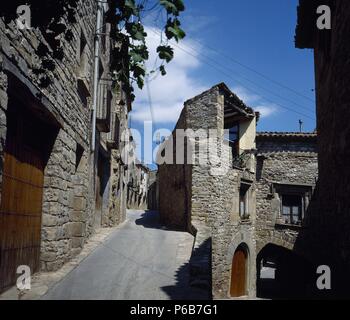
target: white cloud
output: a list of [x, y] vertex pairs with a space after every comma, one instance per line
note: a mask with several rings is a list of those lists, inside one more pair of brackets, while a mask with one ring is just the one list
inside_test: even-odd
[[280, 109], [277, 105], [264, 101], [264, 98], [256, 94], [250, 92], [250, 91], [243, 87], [234, 87], [233, 91], [239, 98], [256, 111], [260, 112], [261, 117], [264, 118], [269, 117], [274, 115], [280, 111]]
[[275, 114], [279, 111], [279, 109], [276, 105], [272, 105], [272, 104], [270, 105], [263, 105], [259, 106], [259, 105], [254, 108], [254, 110], [259, 112], [261, 117], [264, 118], [271, 116]]
[[[154, 112], [154, 122], [161, 123], [175, 124], [182, 110], [184, 101], [204, 91], [207, 87], [201, 84], [199, 80], [191, 76], [191, 72], [200, 67], [200, 61], [198, 58], [198, 53], [201, 49], [197, 43], [189, 39], [185, 39], [178, 44], [182, 47], [186, 47], [185, 51], [190, 51], [191, 54], [186, 53], [175, 45], [173, 45], [174, 51], [174, 59], [166, 66], [167, 75], [163, 76], [159, 75], [149, 83], [149, 90]], [[136, 89], [136, 99], [133, 105], [132, 119], [139, 122], [148, 121], [152, 120], [148, 94], [146, 84], [143, 90]], [[147, 43], [150, 53], [150, 58], [147, 64], [147, 69], [151, 70], [160, 65], [160, 61], [157, 57], [156, 49], [160, 42], [160, 29], [146, 27], [147, 35]], [[195, 51], [191, 50], [193, 47]], [[155, 77], [151, 76], [150, 79]]]
[[199, 14], [193, 12], [193, 14], [189, 14], [187, 13], [183, 18], [183, 24], [187, 34], [190, 34], [200, 32], [209, 28], [214, 24], [218, 22], [218, 18], [214, 16], [197, 15]]

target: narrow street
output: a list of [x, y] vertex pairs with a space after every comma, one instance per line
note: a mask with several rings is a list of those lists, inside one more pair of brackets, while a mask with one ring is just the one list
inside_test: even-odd
[[161, 227], [158, 223], [158, 216], [157, 212], [129, 211], [127, 220], [122, 226], [112, 233], [110, 237], [84, 260], [71, 272], [46, 293], [41, 299], [76, 299], [80, 300], [91, 299], [180, 299], [201, 298], [201, 292], [189, 287], [188, 263], [194, 238], [190, 234], [183, 232], [169, 231]]

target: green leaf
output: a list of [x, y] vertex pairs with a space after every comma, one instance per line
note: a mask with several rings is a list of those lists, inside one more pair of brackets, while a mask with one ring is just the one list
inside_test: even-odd
[[138, 14], [138, 9], [136, 5], [135, 0], [126, 0], [125, 3], [125, 5], [126, 9], [131, 11], [133, 15], [137, 16]]
[[138, 77], [137, 80], [137, 84], [140, 89], [142, 89], [144, 86], [144, 79], [142, 77]]
[[181, 23], [180, 22], [178, 19], [173, 19], [175, 20], [168, 19], [167, 24], [165, 29], [165, 33], [167, 37], [169, 40], [173, 38], [175, 38], [175, 39], [177, 42], [182, 39], [186, 36], [185, 32], [180, 28]]
[[179, 12], [184, 11], [185, 9], [184, 1], [182, 0], [174, 0], [174, 3], [177, 8]]
[[[130, 55], [133, 56], [135, 55], [135, 60], [141, 59], [142, 60], [148, 60], [149, 56], [149, 53], [146, 45], [142, 44], [143, 45], [130, 45]], [[139, 62], [141, 61], [137, 61], [135, 62]]]
[[174, 52], [172, 47], [168, 46], [159, 46], [157, 49], [158, 55], [159, 53], [159, 58], [166, 61], [168, 63], [172, 60], [174, 56]]
[[179, 15], [179, 11], [177, 7], [172, 1], [166, 0], [160, 0], [160, 4], [165, 8], [168, 14], [172, 14], [176, 16]]
[[167, 73], [164, 66], [163, 65], [159, 67], [159, 69], [161, 73], [162, 76], [165, 76]]
[[132, 71], [135, 78], [137, 78], [141, 76], [145, 76], [146, 72], [146, 70], [144, 66], [140, 64], [136, 64], [131, 66], [131, 71]]
[[143, 62], [144, 60], [142, 56], [138, 53], [134, 51], [130, 51], [130, 56], [134, 63], [136, 63]]
[[141, 23], [135, 22], [127, 22], [125, 26], [126, 30], [130, 35], [132, 39], [141, 41], [145, 41], [145, 36], [146, 38], [147, 34], [144, 30], [144, 28]]

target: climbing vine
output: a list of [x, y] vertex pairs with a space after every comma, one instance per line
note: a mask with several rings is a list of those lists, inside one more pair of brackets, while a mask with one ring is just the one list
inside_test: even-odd
[[[144, 79], [147, 74], [145, 63], [149, 58], [149, 48], [147, 47], [146, 40], [147, 35], [142, 20], [142, 14], [151, 10], [155, 10], [158, 6], [166, 12], [166, 20], [164, 28], [164, 32], [166, 40], [157, 47], [157, 53], [159, 58], [162, 62], [158, 68], [157, 68], [161, 75], [166, 75], [165, 64], [170, 62], [174, 56], [174, 49], [169, 45], [168, 40], [175, 39], [177, 42], [185, 37], [185, 32], [182, 30], [179, 18], [180, 14], [185, 8], [183, 0], [158, 0], [151, 7], [151, 9], [147, 8], [148, 1], [123, 0], [113, 1], [114, 8], [110, 11], [110, 21], [116, 28], [113, 33], [117, 42], [121, 42], [123, 37], [127, 35], [129, 51], [128, 56], [128, 65], [126, 69], [123, 63], [124, 59], [120, 58], [123, 54], [122, 48], [115, 48], [114, 56], [117, 57], [113, 66], [115, 76], [120, 82], [124, 84], [124, 89], [133, 100], [134, 83], [136, 82], [137, 86], [142, 89], [144, 85]], [[157, 71], [151, 69], [148, 74]], [[130, 74], [131, 81], [128, 80]]]
[[[111, 25], [111, 36], [118, 43], [127, 43], [127, 49], [125, 53], [125, 46], [119, 45], [112, 48], [112, 60], [111, 67], [112, 77], [115, 83], [123, 83], [123, 88], [132, 100], [134, 99], [134, 91], [135, 83], [141, 90], [144, 85], [145, 77], [157, 71], [162, 75], [166, 74], [165, 65], [173, 59], [174, 51], [168, 41], [172, 39], [178, 41], [185, 37], [185, 33], [181, 27], [179, 16], [185, 9], [183, 0], [108, 0], [110, 9], [107, 13], [107, 20]], [[39, 76], [42, 87], [50, 85], [50, 79], [45, 70], [53, 71], [55, 67], [54, 59], [61, 60], [65, 57], [62, 44], [63, 39], [69, 41], [73, 39], [72, 25], [76, 22], [76, 10], [81, 2], [77, 0], [10, 0], [0, 6], [0, 16], [4, 18], [5, 24], [9, 23], [17, 18], [16, 8], [25, 2], [31, 7], [31, 26], [40, 30], [48, 44], [40, 43], [36, 53], [41, 59], [41, 65], [32, 71]], [[147, 34], [142, 20], [145, 13], [157, 12], [158, 16], [166, 16], [163, 31], [165, 36], [157, 48], [157, 53], [161, 63], [152, 70], [146, 70], [145, 63], [149, 58], [149, 49], [146, 42]], [[83, 3], [88, 6], [88, 1]]]

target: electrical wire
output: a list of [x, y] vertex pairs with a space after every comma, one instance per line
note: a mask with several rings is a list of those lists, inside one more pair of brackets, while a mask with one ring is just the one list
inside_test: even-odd
[[[231, 74], [230, 74], [220, 68], [224, 68], [227, 69], [227, 67], [222, 65], [218, 63], [214, 60], [210, 58], [203, 55], [197, 51], [193, 49], [192, 49], [197, 55], [194, 54], [183, 48], [183, 47], [176, 43], [170, 43], [174, 46], [193, 57], [205, 62], [206, 63], [213, 68], [227, 77], [237, 82], [243, 86], [245, 87], [246, 85], [240, 81]], [[291, 112], [293, 112], [308, 118], [312, 120], [315, 120], [315, 118], [308, 115], [299, 111], [292, 109], [286, 106], [279, 103], [276, 103], [270, 99], [263, 97], [265, 100]], [[150, 29], [154, 34], [158, 35], [162, 34], [161, 33], [154, 30], [155, 29]], [[290, 102], [289, 99], [286, 99], [270, 91], [271, 93], [278, 97], [286, 100]], [[210, 61], [215, 61], [215, 65], [211, 63], [208, 63], [208, 59]], [[250, 89], [253, 92], [259, 95], [261, 95], [258, 93]], [[308, 109], [307, 110], [308, 112], [312, 112]]]

